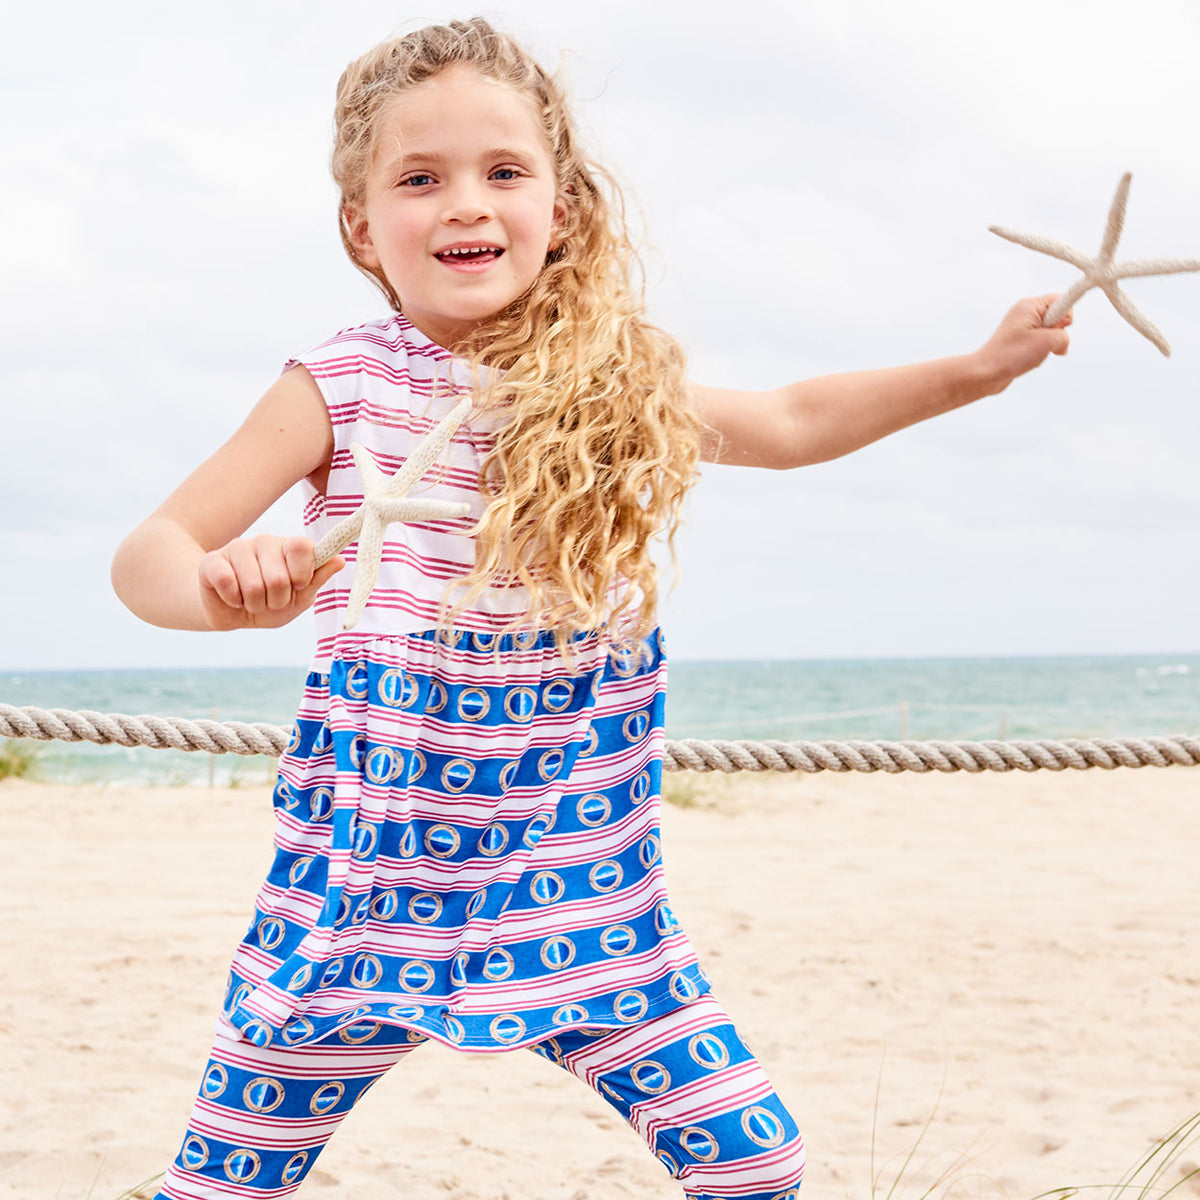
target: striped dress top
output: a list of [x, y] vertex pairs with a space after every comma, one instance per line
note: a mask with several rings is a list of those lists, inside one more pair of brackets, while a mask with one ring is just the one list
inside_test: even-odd
[[[536, 1043], [570, 1028], [619, 1029], [693, 1001], [709, 986], [665, 893], [659, 824], [665, 659], [657, 630], [639, 648], [608, 643], [600, 631], [578, 635], [565, 657], [550, 630], [520, 627], [529, 600], [520, 587], [492, 587], [445, 631], [437, 628], [445, 587], [474, 564], [473, 524], [483, 509], [478, 472], [495, 439], [496, 417], [470, 416], [415, 494], [470, 504], [465, 519], [391, 525], [387, 531], [377, 587], [353, 630], [342, 630], [356, 546], [346, 548], [347, 568], [325, 584], [314, 607], [319, 639], [290, 744], [279, 762], [274, 861], [233, 962], [223, 1009], [226, 1019], [258, 1045], [303, 1045], [330, 1038], [367, 1043], [386, 1024], [468, 1050], [493, 1051]], [[291, 363], [309, 370], [327, 404], [334, 432], [332, 465], [324, 494], [309, 488], [304, 521], [314, 540], [361, 504], [362, 490], [349, 448], [352, 441], [367, 447], [383, 474], [392, 475], [472, 384], [466, 366], [398, 315], [347, 330]]]
[[[368, 448], [381, 472], [390, 478], [413, 450], [472, 388], [468, 366], [418, 332], [405, 318], [399, 316], [344, 331], [312, 352], [290, 361], [285, 368], [301, 365], [313, 376], [328, 406], [335, 441], [326, 490], [320, 493], [306, 480], [304, 518], [307, 531], [315, 542], [362, 503], [362, 485], [349, 446], [356, 442]], [[455, 520], [415, 522], [391, 527], [376, 586], [351, 638], [339, 637], [354, 572], [357, 542], [345, 549], [346, 567], [323, 588], [314, 606], [318, 647], [312, 669], [327, 669], [336, 643], [343, 654], [350, 641], [436, 628], [446, 585], [466, 574], [474, 564], [474, 541], [469, 532], [484, 510], [478, 484], [480, 467], [495, 443], [496, 416], [477, 414], [457, 431], [446, 452], [409, 495], [469, 504], [468, 516]], [[456, 620], [456, 628], [493, 633], [510, 625], [529, 605], [524, 588], [493, 585]]]

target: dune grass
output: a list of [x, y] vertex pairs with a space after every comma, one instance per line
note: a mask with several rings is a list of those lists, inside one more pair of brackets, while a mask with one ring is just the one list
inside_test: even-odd
[[[1186, 1153], [1200, 1144], [1200, 1112], [1183, 1121], [1132, 1164], [1116, 1183], [1066, 1185], [1037, 1194], [1032, 1200], [1069, 1200], [1098, 1193], [1098, 1200], [1164, 1200], [1191, 1184], [1191, 1190], [1200, 1190], [1200, 1167], [1183, 1161]], [[912, 1147], [908, 1152], [886, 1191], [881, 1194], [882, 1173], [876, 1173], [874, 1158], [875, 1150], [873, 1134], [871, 1156], [871, 1200], [948, 1200], [959, 1184], [966, 1181], [970, 1150], [961, 1152], [920, 1194], [910, 1197], [906, 1179], [932, 1123], [937, 1107], [936, 1103]]]
[[[1181, 1163], [1184, 1152], [1200, 1143], [1200, 1112], [1181, 1123], [1134, 1164], [1116, 1184], [1099, 1184], [1061, 1187], [1040, 1194], [1032, 1200], [1069, 1200], [1084, 1193], [1105, 1192], [1106, 1200], [1160, 1200], [1177, 1192], [1186, 1185], [1200, 1183], [1200, 1167]], [[1173, 1171], [1179, 1175], [1172, 1183], [1170, 1177]]]
[[25, 778], [34, 774], [37, 760], [41, 752], [42, 746], [26, 740], [7, 739], [0, 743], [0, 780], [7, 778]]
[[150, 1200], [157, 1193], [160, 1184], [166, 1175], [164, 1171], [145, 1180], [119, 1195], [115, 1200]]

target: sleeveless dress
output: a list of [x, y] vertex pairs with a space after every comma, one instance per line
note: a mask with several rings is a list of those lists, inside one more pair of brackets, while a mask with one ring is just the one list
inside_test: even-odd
[[[323, 588], [314, 606], [319, 640], [290, 744], [280, 760], [274, 864], [257, 897], [255, 916], [233, 959], [223, 1016], [255, 1045], [299, 1046], [335, 1036], [348, 1043], [370, 1040], [386, 1024], [468, 1050], [494, 1051], [529, 1045], [571, 1028], [612, 1029], [656, 1017], [708, 991], [708, 982], [666, 899], [659, 828], [665, 661], [657, 631], [641, 648], [619, 650], [598, 632], [579, 635], [565, 658], [549, 630], [502, 632], [527, 606], [521, 588], [493, 587], [441, 636], [436, 629], [443, 590], [475, 561], [471, 529], [483, 506], [477, 477], [496, 433], [487, 416], [470, 418], [414, 494], [471, 504], [468, 518], [389, 526], [377, 586], [354, 630], [342, 630], [356, 546], [346, 548], [347, 567]], [[348, 446], [360, 442], [389, 477], [471, 386], [465, 366], [399, 315], [344, 331], [295, 361], [310, 371], [328, 406], [336, 441], [326, 493], [309, 492], [304, 522], [314, 540], [361, 504], [361, 486]]]

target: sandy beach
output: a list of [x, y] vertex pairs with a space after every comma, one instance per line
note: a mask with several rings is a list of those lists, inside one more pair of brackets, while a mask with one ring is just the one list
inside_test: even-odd
[[[960, 1155], [963, 1171], [947, 1195], [1028, 1199], [1052, 1187], [1115, 1182], [1132, 1162], [1200, 1106], [1200, 769], [1149, 769], [1022, 775], [673, 777], [663, 820], [667, 869], [675, 904], [724, 1002], [798, 1119], [809, 1146], [808, 1196], [860, 1198], [872, 1194], [871, 1136], [882, 1197], [932, 1112], [931, 1125], [897, 1196], [914, 1198]], [[103, 788], [0, 782], [0, 945], [7, 983], [0, 998], [0, 1197], [109, 1200], [164, 1167], [175, 1152], [203, 1062], [230, 951], [242, 933], [271, 850], [269, 789]], [[325, 1152], [301, 1196], [468, 1200], [666, 1200], [681, 1194], [638, 1138], [576, 1081], [529, 1052], [473, 1057], [428, 1045], [379, 1084]], [[1200, 1160], [1199, 1145], [1170, 1170], [1168, 1185]]]

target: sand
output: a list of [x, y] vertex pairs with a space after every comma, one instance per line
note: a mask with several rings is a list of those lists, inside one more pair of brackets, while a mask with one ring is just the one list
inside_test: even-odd
[[[672, 897], [724, 1002], [799, 1121], [809, 1145], [808, 1196], [864, 1198], [872, 1194], [871, 1136], [882, 1195], [932, 1112], [930, 1128], [897, 1195], [917, 1198], [940, 1169], [965, 1154], [966, 1168], [947, 1195], [1028, 1199], [1050, 1187], [1115, 1181], [1156, 1139], [1200, 1109], [1200, 769], [935, 776], [675, 776], [663, 826]], [[0, 1197], [110, 1200], [164, 1167], [175, 1152], [201, 1070], [230, 951], [243, 932], [269, 853], [271, 815], [268, 789], [154, 789], [77, 787], [0, 782], [0, 945], [6, 985], [0, 999]], [[380, 1083], [330, 1144], [300, 1196], [464, 1200], [665, 1200], [681, 1194], [635, 1136], [579, 1083], [529, 1052], [474, 1057], [427, 1045]]]

